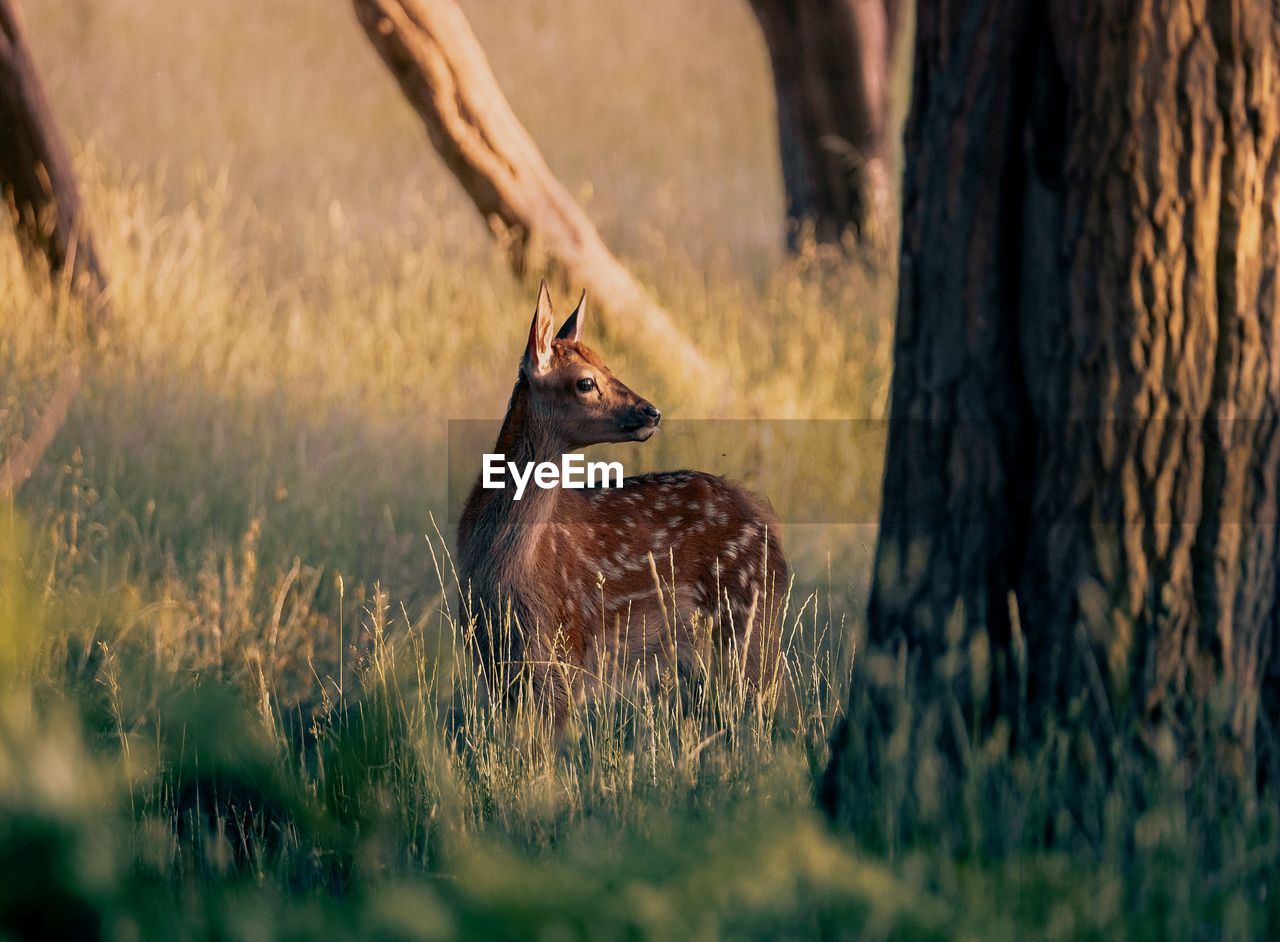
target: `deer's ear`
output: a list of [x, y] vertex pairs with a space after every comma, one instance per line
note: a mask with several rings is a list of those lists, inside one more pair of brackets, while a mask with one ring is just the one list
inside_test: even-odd
[[578, 303], [557, 334], [555, 339], [578, 341], [581, 335], [583, 321], [585, 317], [585, 289]]
[[525, 367], [534, 375], [546, 373], [550, 366], [552, 331], [554, 326], [551, 299], [544, 279], [540, 286], [537, 304], [531, 326], [524, 358]]

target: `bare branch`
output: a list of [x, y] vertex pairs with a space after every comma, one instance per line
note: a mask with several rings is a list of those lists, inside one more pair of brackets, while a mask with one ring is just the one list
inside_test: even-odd
[[371, 41], [425, 125], [431, 141], [507, 251], [518, 274], [540, 266], [544, 260], [558, 268], [573, 285], [584, 287], [613, 318], [607, 324], [618, 336], [635, 341], [644, 350], [659, 351], [663, 360], [697, 376], [710, 377], [712, 371], [705, 358], [605, 245], [594, 225], [551, 171], [538, 148], [508, 104], [462, 11], [452, 0], [353, 0], [357, 16]]

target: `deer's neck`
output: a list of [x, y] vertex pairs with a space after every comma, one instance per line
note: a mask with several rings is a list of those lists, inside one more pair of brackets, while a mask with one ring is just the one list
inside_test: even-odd
[[[540, 526], [552, 520], [560, 494], [559, 488], [541, 488], [530, 482], [519, 501], [514, 499], [515, 488], [507, 475], [507, 487], [499, 489], [482, 489], [478, 481], [472, 492], [467, 514], [470, 518], [469, 542], [476, 553], [487, 557], [486, 562], [476, 561], [478, 568], [491, 569], [500, 581], [506, 582], [528, 564], [528, 555], [538, 546]], [[563, 446], [551, 433], [546, 422], [533, 414], [530, 391], [526, 380], [521, 376], [515, 388], [494, 449], [507, 462], [514, 463], [523, 470], [528, 464], [559, 459]]]
[[495, 452], [505, 455], [505, 460], [523, 465], [528, 462], [540, 462], [558, 459], [562, 451], [560, 444], [550, 433], [549, 423], [534, 414], [528, 381], [521, 375], [514, 389], [495, 447]]

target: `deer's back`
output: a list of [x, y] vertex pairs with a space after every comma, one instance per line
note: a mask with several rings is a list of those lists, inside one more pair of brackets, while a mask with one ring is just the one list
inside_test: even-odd
[[590, 660], [593, 646], [624, 646], [633, 656], [648, 657], [664, 642], [659, 629], [668, 633], [687, 623], [695, 610], [712, 617], [732, 631], [744, 631], [749, 617], [755, 617], [758, 630], [776, 610], [775, 602], [785, 590], [788, 575], [777, 520], [769, 505], [733, 482], [702, 472], [676, 471], [627, 478], [621, 488], [584, 490], [571, 499], [545, 539], [546, 558], [556, 566], [555, 581], [566, 589], [551, 623], [561, 625], [583, 659]]
[[584, 536], [585, 562], [598, 568], [607, 589], [638, 591], [652, 589], [654, 568], [664, 583], [701, 586], [714, 598], [716, 582], [736, 596], [766, 570], [785, 579], [786, 565], [782, 551], [777, 520], [769, 504], [733, 482], [704, 472], [676, 471], [626, 478], [621, 489], [596, 489], [583, 492], [578, 519], [565, 522]]
[[786, 592], [788, 573], [775, 514], [767, 503], [733, 482], [700, 471], [673, 471], [626, 478], [621, 487], [562, 491], [552, 515], [525, 534], [521, 562], [480, 566], [501, 582], [500, 590], [523, 620], [523, 647], [526, 658], [561, 660], [592, 670], [602, 653], [648, 662], [670, 645], [672, 635], [688, 629], [695, 611], [710, 618], [727, 637], [754, 631], [750, 660], [756, 665], [763, 651], [777, 651], [769, 636], [777, 631], [778, 601]]

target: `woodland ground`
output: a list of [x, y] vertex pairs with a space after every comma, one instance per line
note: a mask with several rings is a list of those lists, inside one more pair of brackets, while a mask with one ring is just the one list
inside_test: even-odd
[[[453, 609], [446, 451], [449, 419], [498, 417], [514, 377], [533, 293], [510, 275], [362, 36], [345, 1], [25, 0], [28, 27], [53, 105], [71, 139], [112, 284], [116, 321], [55, 451], [12, 508], [0, 507], [0, 928], [16, 935], [98, 931], [111, 937], [691, 937], [852, 934], [862, 937], [1260, 937], [1278, 921], [1270, 880], [1280, 848], [1280, 815], [1269, 793], [1227, 805], [1213, 762], [1177, 754], [1166, 740], [1094, 743], [1069, 723], [1037, 754], [1011, 756], [999, 730], [975, 733], [961, 794], [937, 788], [936, 718], [904, 714], [882, 748], [909, 775], [868, 788], [868, 827], [851, 836], [831, 829], [813, 808], [829, 732], [845, 701], [869, 577], [874, 505], [848, 524], [790, 526], [794, 701], [777, 711], [746, 710], [730, 686], [690, 701], [668, 691], [612, 696], [578, 718], [565, 742], [553, 742], [522, 711], [489, 711], [458, 641], [466, 629]], [[587, 334], [618, 374], [675, 418], [883, 420], [887, 407], [893, 295], [892, 251], [868, 252], [836, 271], [814, 256], [783, 260], [771, 93], [764, 49], [742, 0], [632, 4], [571, 0], [463, 3], [513, 106], [614, 247], [733, 378], [733, 399], [713, 402], [654, 358]], [[0, 247], [0, 442], [27, 429], [76, 330], [76, 312], [27, 277], [15, 245]], [[804, 465], [806, 486], [823, 495], [875, 484], [882, 456], [874, 446], [850, 458]], [[1114, 774], [1068, 775], [1066, 757], [1109, 751]], [[980, 716], [982, 691], [948, 722]], [[753, 479], [748, 463], [716, 469]]]

